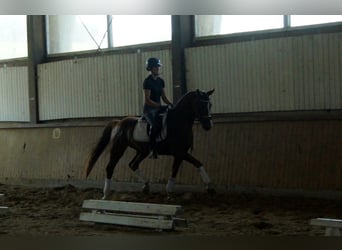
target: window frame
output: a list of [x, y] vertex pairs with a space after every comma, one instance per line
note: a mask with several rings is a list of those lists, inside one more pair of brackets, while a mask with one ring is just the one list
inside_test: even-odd
[[[172, 32], [180, 33], [177, 37], [172, 34], [171, 41], [141, 44], [124, 47], [117, 47], [100, 51], [91, 51], [69, 52], [64, 54], [48, 55], [46, 49], [46, 39], [45, 20], [44, 15], [39, 16], [29, 15], [26, 20], [31, 20], [31, 24], [27, 22], [28, 30], [27, 28], [28, 36], [32, 38], [28, 40], [28, 48], [34, 47], [33, 51], [35, 55], [29, 53], [27, 58], [20, 58], [0, 60], [0, 63], [8, 67], [21, 66], [28, 66], [30, 69], [30, 89], [34, 90], [36, 88], [34, 67], [38, 64], [64, 60], [68, 59], [83, 58], [102, 55], [121, 54], [144, 52], [148, 52], [165, 49], [172, 49], [173, 52], [178, 49], [176, 44], [180, 41], [182, 48], [188, 48], [200, 46], [225, 44], [235, 42], [248, 41], [262, 39], [296, 36], [311, 34], [342, 32], [342, 22], [328, 23], [295, 27], [288, 26], [276, 31], [254, 31], [229, 35], [221, 35], [212, 37], [196, 38], [194, 32], [195, 28], [194, 15], [188, 15], [183, 17], [190, 20], [187, 25], [181, 25], [181, 27], [172, 27]], [[0, 127], [11, 127], [15, 126], [24, 127], [54, 126], [56, 121], [43, 122], [36, 118], [34, 113], [29, 123], [13, 122], [0, 122]], [[37, 26], [43, 33], [35, 32], [32, 33], [38, 33], [38, 37], [34, 37], [30, 32], [37, 30]], [[271, 113], [267, 120], [277, 119], [277, 113]], [[85, 122], [94, 120], [98, 121], [98, 118], [82, 118], [81, 121]], [[31, 105], [35, 110], [36, 101], [36, 97]], [[67, 126], [69, 125], [63, 121], [57, 121], [60, 124]], [[242, 116], [253, 117], [254, 114], [243, 114]], [[342, 115], [339, 112], [335, 112], [333, 117]], [[321, 114], [321, 111], [316, 111], [312, 114]], [[184, 33], [189, 37], [184, 41]], [[284, 22], [290, 16], [284, 16]], [[292, 111], [287, 117], [293, 117]], [[177, 55], [182, 52], [180, 47], [180, 52], [174, 53]], [[43, 19], [43, 20], [36, 22], [37, 19]], [[72, 124], [75, 120], [69, 120]], [[172, 16], [178, 18], [183, 16]], [[174, 76], [178, 75], [173, 72]], [[36, 55], [37, 50], [39, 55]], [[261, 114], [255, 114], [257, 116]]]
[[[230, 43], [248, 41], [266, 39], [282, 37], [298, 36], [310, 34], [329, 33], [342, 31], [342, 20], [339, 22], [333, 22], [308, 25], [299, 26], [291, 27], [291, 15], [283, 15], [284, 23], [283, 28], [252, 31], [243, 32], [237, 33], [206, 36], [199, 37], [194, 34], [192, 46], [193, 47], [212, 45], [219, 44], [226, 44]], [[193, 26], [194, 32], [196, 29], [196, 23], [195, 16], [192, 16], [193, 20]]]
[[[112, 15], [106, 15], [107, 19], [108, 35], [107, 34], [108, 47], [99, 49], [93, 49], [78, 51], [65, 52], [57, 53], [48, 53], [46, 50], [46, 58], [47, 62], [49, 62], [67, 59], [72, 59], [76, 57], [81, 58], [99, 55], [108, 54], [108, 55], [120, 53], [124, 54], [125, 53], [135, 53], [138, 51], [151, 51], [156, 50], [167, 49], [171, 48], [172, 38], [172, 33], [171, 36], [171, 40], [167, 41], [160, 41], [148, 43], [144, 43], [124, 46], [113, 47], [113, 43], [112, 38], [113, 40], [111, 25], [111, 19]], [[46, 44], [47, 48], [48, 35], [47, 28], [46, 24], [45, 30]], [[45, 21], [47, 25], [48, 15], [45, 15]], [[171, 26], [171, 33], [172, 31], [172, 24]]]

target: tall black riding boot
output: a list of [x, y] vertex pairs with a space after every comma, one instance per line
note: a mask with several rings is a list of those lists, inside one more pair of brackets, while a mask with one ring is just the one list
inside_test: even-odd
[[150, 156], [150, 158], [157, 159], [158, 157], [157, 147], [156, 136], [156, 132], [153, 128], [151, 131], [150, 138], [150, 148], [152, 152]]

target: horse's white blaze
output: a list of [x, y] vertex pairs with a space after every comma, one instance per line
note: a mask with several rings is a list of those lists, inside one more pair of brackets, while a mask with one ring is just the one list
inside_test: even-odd
[[210, 183], [211, 181], [203, 166], [202, 166], [198, 168], [199, 173], [202, 178], [203, 182], [206, 184]]
[[176, 182], [176, 179], [171, 177], [168, 179], [168, 182], [166, 186], [166, 192], [169, 193], [173, 192], [174, 187]]
[[101, 199], [107, 199], [110, 193], [111, 185], [111, 179], [107, 179], [106, 177], [103, 191], [104, 195], [105, 196]]

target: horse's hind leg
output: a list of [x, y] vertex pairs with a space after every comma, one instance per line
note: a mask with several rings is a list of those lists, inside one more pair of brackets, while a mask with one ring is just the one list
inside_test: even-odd
[[208, 193], [212, 195], [216, 193], [216, 191], [213, 184], [204, 167], [203, 164], [191, 155], [188, 153], [184, 156], [184, 160], [187, 161], [192, 164], [197, 168], [199, 173], [201, 177], [203, 182], [205, 183]]
[[168, 180], [168, 182], [166, 186], [166, 191], [168, 195], [169, 198], [171, 198], [174, 188], [176, 180], [176, 177], [178, 173], [180, 164], [184, 160], [180, 157], [176, 156], [175, 155], [172, 168], [172, 172], [171, 176]]
[[127, 147], [127, 145], [123, 142], [120, 140], [115, 142], [114, 141], [110, 154], [110, 158], [109, 162], [106, 167], [106, 177], [103, 192], [104, 195], [102, 199], [108, 199], [110, 193], [111, 185], [111, 179], [113, 175], [114, 171], [114, 169], [116, 165], [122, 156], [125, 151]]
[[135, 174], [139, 181], [140, 182], [144, 183], [143, 189], [143, 193], [149, 193], [149, 184], [142, 170], [140, 168], [139, 170], [139, 165], [141, 162], [141, 161], [145, 159], [149, 153], [150, 152], [143, 152], [145, 153], [139, 152], [137, 152], [137, 153], [130, 163], [129, 162], [129, 166], [131, 169]]

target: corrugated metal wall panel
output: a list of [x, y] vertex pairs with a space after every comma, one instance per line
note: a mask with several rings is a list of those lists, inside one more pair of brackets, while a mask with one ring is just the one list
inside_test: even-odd
[[161, 73], [166, 82], [166, 91], [171, 100], [172, 98], [172, 68], [170, 51], [168, 50], [145, 53], [123, 54], [62, 61], [44, 64], [38, 66], [39, 116], [41, 120], [87, 117], [101, 117], [137, 115], [142, 114], [143, 96], [142, 83], [147, 74], [145, 67], [145, 63], [148, 57], [152, 56], [159, 57], [163, 63]]
[[298, 37], [278, 38], [243, 42], [221, 45], [191, 48], [186, 49], [187, 77], [188, 89], [193, 90], [197, 88], [207, 90], [214, 87], [217, 91], [213, 96], [213, 113], [220, 113], [303, 110], [338, 109], [342, 108], [341, 80], [342, 62], [341, 40], [342, 33], [332, 33], [328, 34], [310, 35]]
[[39, 65], [39, 112], [41, 120], [84, 117], [117, 116], [121, 115], [128, 110], [121, 106], [125, 104], [127, 99], [131, 102], [130, 106], [135, 107], [132, 96], [124, 93], [124, 89], [129, 90], [133, 82], [130, 77], [132, 73], [128, 74], [128, 70], [135, 67], [135, 60], [126, 59], [131, 62], [126, 63], [122, 56], [117, 56], [110, 59], [107, 55], [102, 57], [97, 57], [82, 59], [71, 60]]
[[102, 91], [101, 95], [104, 102], [102, 105], [103, 109], [102, 114], [104, 116], [117, 116], [138, 115], [141, 104], [139, 101], [139, 78], [137, 73], [138, 63], [136, 54], [128, 54], [126, 55], [122, 55], [108, 56], [104, 57], [103, 67], [104, 71], [103, 85], [100, 91]]
[[103, 84], [97, 78], [98, 70], [102, 70], [98, 65], [98, 59], [92, 57], [92, 60], [87, 59], [71, 60], [38, 65], [38, 74], [39, 78], [38, 83], [39, 105], [39, 118], [43, 120], [78, 117], [100, 116], [98, 107], [100, 98], [99, 95], [99, 84]]
[[5, 121], [26, 122], [30, 121], [29, 108], [28, 80], [28, 67], [4, 67], [0, 69], [0, 121]]
[[342, 40], [342, 34], [329, 34], [328, 39], [329, 37], [328, 46], [327, 44], [328, 50], [328, 58], [330, 58], [331, 62], [328, 69], [330, 86], [327, 90], [329, 96], [330, 106], [337, 109], [341, 107], [342, 105], [342, 98], [338, 98], [340, 97], [334, 93], [341, 93], [342, 91], [340, 79], [342, 79], [339, 75], [340, 71], [339, 65], [342, 64], [342, 60], [341, 62], [340, 59], [339, 55], [342, 56], [341, 46]]

